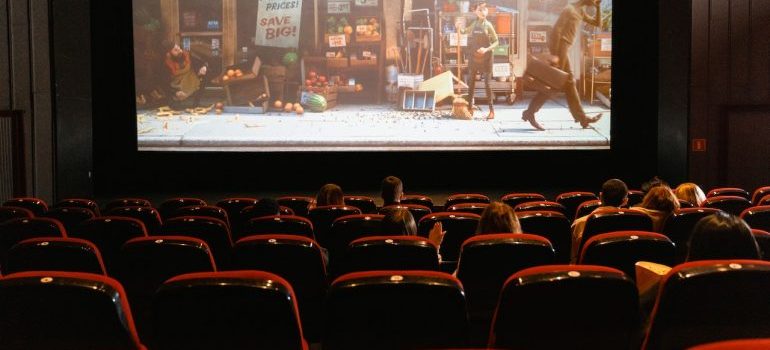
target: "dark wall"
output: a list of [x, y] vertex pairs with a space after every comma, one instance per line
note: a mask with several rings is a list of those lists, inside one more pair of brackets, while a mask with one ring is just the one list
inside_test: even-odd
[[[144, 191], [186, 191], [209, 190], [232, 191], [287, 190], [314, 190], [326, 182], [336, 182], [350, 189], [375, 189], [383, 177], [392, 174], [403, 178], [412, 189], [467, 189], [492, 188], [508, 190], [551, 187], [596, 189], [607, 177], [622, 177], [633, 187], [657, 173], [658, 49], [657, 5], [644, 2], [615, 1], [614, 28], [616, 39], [614, 46], [613, 119], [612, 151], [426, 152], [404, 153], [290, 153], [282, 154], [160, 153], [136, 153], [136, 130], [132, 84], [125, 83], [133, 81], [130, 1], [110, 2], [92, 0], [92, 25], [93, 67], [94, 163], [97, 194], [103, 195]], [[645, 27], [639, 27], [639, 14], [644, 14]]]

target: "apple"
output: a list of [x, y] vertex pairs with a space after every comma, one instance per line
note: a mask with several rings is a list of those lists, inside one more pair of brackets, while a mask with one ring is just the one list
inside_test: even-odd
[[317, 73], [315, 71], [311, 70], [308, 74], [308, 77], [311, 79], [315, 79], [317, 77]]
[[220, 102], [217, 102], [215, 105], [215, 109], [223, 109], [224, 107], [224, 103]]
[[318, 78], [320, 82], [325, 83], [327, 80], [326, 76], [322, 75], [321, 74]]

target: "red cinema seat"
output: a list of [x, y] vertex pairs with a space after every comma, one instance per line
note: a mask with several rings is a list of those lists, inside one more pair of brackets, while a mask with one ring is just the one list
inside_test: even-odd
[[139, 237], [146, 237], [147, 233], [144, 224], [138, 219], [123, 217], [103, 216], [88, 220], [82, 223], [72, 232], [68, 236], [70, 237], [83, 239], [93, 243], [97, 247], [100, 252], [105, 265], [109, 274], [112, 274], [116, 268], [116, 260], [121, 247], [125, 243], [131, 239]]
[[92, 273], [106, 275], [105, 267], [98, 249], [92, 242], [75, 238], [58, 238], [48, 237], [27, 239], [16, 244], [8, 251], [6, 264], [3, 269], [4, 273], [8, 274], [25, 271], [62, 271]]
[[541, 194], [537, 193], [510, 193], [501, 197], [501, 201], [506, 204], [513, 208], [515, 208], [519, 204], [528, 202], [541, 201], [546, 201], [546, 197]]
[[229, 228], [225, 222], [215, 218], [209, 217], [183, 216], [165, 220], [163, 227], [163, 233], [167, 236], [183, 236], [197, 238], [204, 241], [209, 247], [217, 265], [222, 269], [229, 268], [231, 261], [231, 250], [233, 245]]
[[444, 207], [448, 208], [454, 205], [464, 203], [490, 203], [489, 197], [485, 195], [476, 193], [464, 193], [460, 194], [453, 194], [448, 196], [445, 203]]
[[640, 261], [652, 262], [669, 266], [674, 265], [675, 251], [675, 245], [669, 238], [661, 234], [642, 231], [616, 231], [595, 236], [587, 241], [580, 255], [580, 264], [608, 266], [622, 271], [635, 280], [635, 264]]
[[73, 208], [71, 207], [83, 208], [91, 210], [96, 216], [100, 216], [100, 212], [98, 204], [94, 201], [89, 199], [69, 198], [70, 199], [65, 199], [58, 202], [53, 206], [54, 208], [67, 207]]
[[314, 231], [312, 222], [308, 219], [298, 216], [272, 216], [256, 218], [249, 220], [245, 225], [241, 234], [234, 236], [235, 240], [254, 235], [275, 234], [279, 234], [296, 235], [314, 239]]
[[344, 201], [345, 205], [352, 206], [360, 209], [363, 214], [378, 214], [377, 206], [373, 198], [366, 196], [344, 196]]
[[424, 237], [412, 236], [375, 236], [357, 239], [350, 243], [347, 254], [348, 255], [344, 271], [353, 272], [379, 270], [418, 270], [439, 271], [438, 249]]
[[113, 216], [133, 218], [140, 220], [144, 225], [149, 235], [161, 235], [162, 220], [156, 208], [133, 206], [130, 207], [118, 207], [113, 209], [106, 213], [109, 216]]
[[740, 196], [717, 196], [713, 197], [709, 197], [702, 203], [702, 207], [719, 209], [728, 213], [738, 216], [745, 210], [752, 206], [751, 202], [744, 197]]
[[34, 213], [31, 210], [19, 207], [4, 206], [0, 206], [0, 224], [13, 219], [24, 218], [30, 218], [35, 217]]
[[693, 229], [699, 220], [705, 217], [719, 212], [719, 209], [707, 208], [685, 208], [676, 210], [666, 219], [661, 233], [668, 237], [676, 246], [675, 265], [684, 262], [687, 256], [690, 237]]
[[538, 235], [544, 237], [550, 241], [555, 251], [555, 263], [562, 263], [566, 264], [570, 262], [572, 242], [571, 223], [562, 213], [549, 211], [531, 211], [529, 212], [522, 212], [516, 213], [522, 228], [525, 233]]
[[40, 216], [48, 211], [48, 206], [45, 201], [37, 198], [13, 198], [3, 202], [2, 206], [7, 206], [24, 208], [29, 210], [33, 212], [36, 216]]
[[157, 209], [160, 214], [162, 219], [166, 219], [170, 217], [176, 210], [183, 207], [192, 206], [206, 206], [207, 204], [203, 199], [197, 198], [170, 198], [159, 205]]
[[565, 215], [569, 218], [574, 218], [578, 208], [581, 203], [592, 200], [598, 200], [599, 198], [597, 195], [591, 192], [579, 192], [568, 192], [559, 194], [555, 199], [555, 203], [556, 202], [563, 205], [566, 209]]

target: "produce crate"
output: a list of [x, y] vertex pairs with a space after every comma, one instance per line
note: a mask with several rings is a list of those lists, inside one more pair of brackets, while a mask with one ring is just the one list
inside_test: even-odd
[[362, 43], [363, 42], [380, 42], [381, 40], [381, 35], [370, 35], [372, 36], [366, 35], [358, 35], [357, 33], [356, 38], [356, 42]]
[[336, 58], [327, 58], [326, 64], [328, 68], [347, 68], [349, 65], [349, 61], [347, 57], [338, 58], [334, 57]]
[[377, 58], [367, 59], [355, 59], [351, 58], [350, 61], [350, 66], [352, 67], [365, 66], [377, 66], [378, 63]]
[[327, 103], [327, 109], [330, 109], [336, 107], [338, 98], [338, 92], [336, 86], [328, 86], [321, 88], [316, 88], [302, 87], [300, 94], [300, 102], [302, 105], [306, 105], [307, 99], [313, 94], [317, 94], [322, 96], [326, 99]]

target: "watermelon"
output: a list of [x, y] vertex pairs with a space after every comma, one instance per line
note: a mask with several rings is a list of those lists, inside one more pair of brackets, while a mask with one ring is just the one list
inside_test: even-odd
[[299, 58], [297, 53], [295, 52], [287, 52], [283, 57], [282, 61], [284, 65], [289, 66], [295, 64], [298, 60]]
[[313, 112], [318, 113], [324, 112], [327, 108], [327, 102], [325, 98], [321, 95], [317, 94], [312, 94], [308, 99], [306, 104], [309, 110]]

